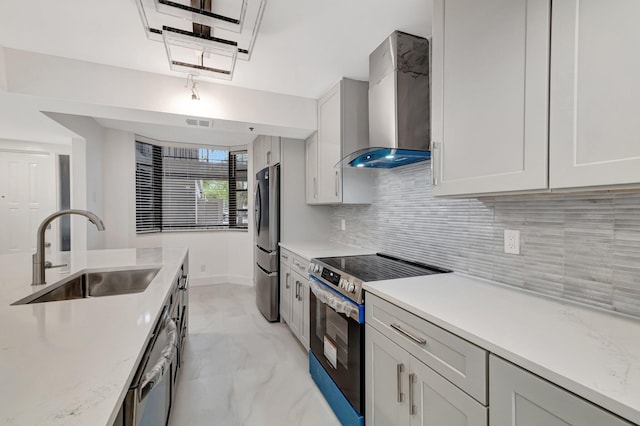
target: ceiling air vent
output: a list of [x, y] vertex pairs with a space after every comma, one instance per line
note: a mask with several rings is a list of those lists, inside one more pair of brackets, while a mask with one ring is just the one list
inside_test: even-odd
[[185, 121], [188, 126], [199, 127], [208, 128], [212, 128], [213, 126], [212, 127], [213, 124], [211, 120], [206, 120], [194, 118], [187, 118]]

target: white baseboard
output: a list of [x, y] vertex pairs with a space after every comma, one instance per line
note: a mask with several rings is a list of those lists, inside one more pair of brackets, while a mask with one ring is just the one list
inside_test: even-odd
[[221, 284], [236, 284], [240, 285], [253, 286], [253, 282], [252, 277], [241, 276], [233, 275], [215, 275], [213, 276], [192, 277], [189, 281], [191, 286], [199, 286]]

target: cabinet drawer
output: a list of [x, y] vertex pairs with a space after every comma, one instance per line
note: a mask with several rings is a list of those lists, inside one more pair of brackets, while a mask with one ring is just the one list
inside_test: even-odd
[[307, 277], [308, 275], [308, 267], [309, 261], [298, 255], [294, 254], [293, 253], [292, 263], [291, 265], [292, 269], [301, 274], [302, 276]]
[[414, 356], [484, 405], [487, 405], [487, 373], [488, 353], [484, 350], [449, 332], [400, 308], [370, 293], [366, 293], [365, 319], [366, 323], [373, 327], [398, 344]]
[[294, 255], [289, 251], [285, 249], [280, 248], [280, 260], [281, 264], [283, 264], [287, 266], [291, 266]]

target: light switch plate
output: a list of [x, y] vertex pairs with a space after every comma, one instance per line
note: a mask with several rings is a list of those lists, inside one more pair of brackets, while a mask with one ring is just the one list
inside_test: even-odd
[[514, 254], [519, 255], [520, 253], [520, 230], [504, 230], [504, 253], [510, 254]]
[[344, 231], [346, 230], [346, 221], [345, 219], [341, 219], [341, 230]]

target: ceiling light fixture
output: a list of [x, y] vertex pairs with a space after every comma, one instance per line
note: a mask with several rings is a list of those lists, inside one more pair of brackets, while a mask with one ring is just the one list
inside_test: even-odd
[[196, 76], [213, 77], [228, 80], [232, 79], [237, 59], [249, 60], [251, 56], [267, 0], [135, 0], [146, 34], [149, 39], [164, 43], [171, 70], [182, 72]]
[[199, 101], [200, 100], [200, 96], [196, 86], [197, 82], [195, 80], [194, 75], [190, 74], [188, 74], [187, 79], [185, 86], [185, 88], [189, 89], [191, 92], [191, 100], [195, 101]]

